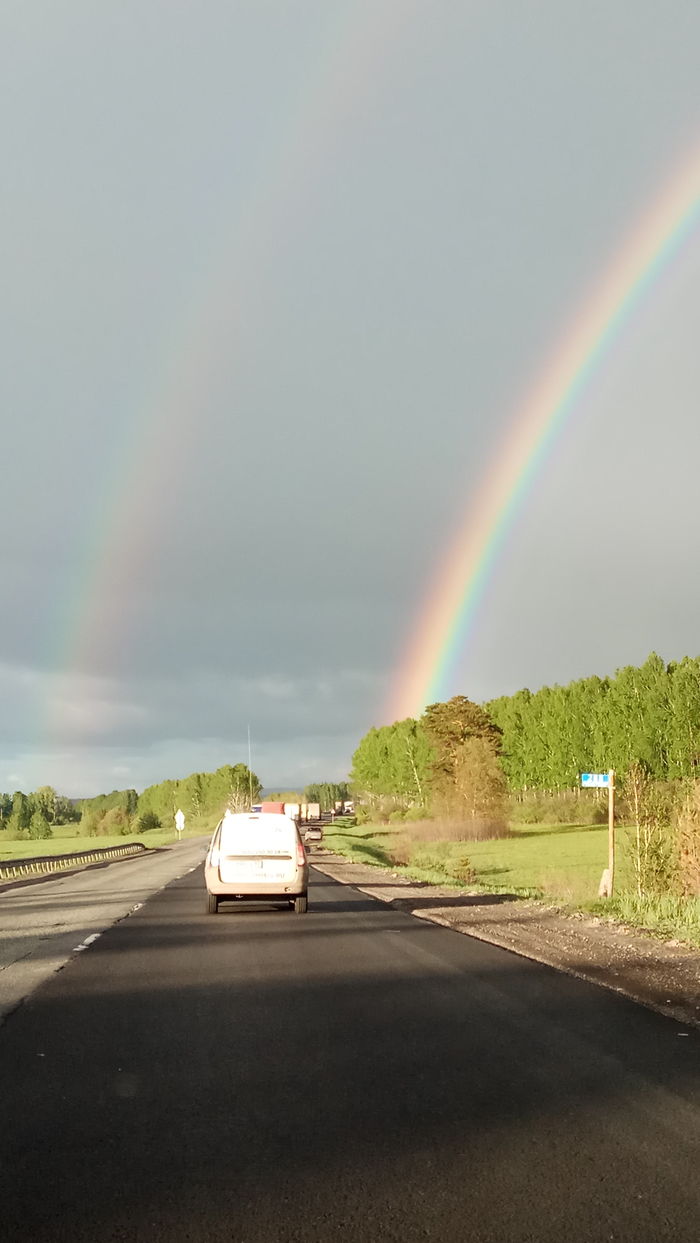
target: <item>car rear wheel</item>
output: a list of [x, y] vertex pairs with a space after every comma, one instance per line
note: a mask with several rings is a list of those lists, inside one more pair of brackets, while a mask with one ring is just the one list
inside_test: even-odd
[[208, 896], [207, 910], [209, 914], [218, 914], [218, 906], [219, 900], [217, 895], [209, 893]]
[[295, 898], [294, 903], [294, 911], [299, 914], [308, 912], [308, 898], [306, 893]]

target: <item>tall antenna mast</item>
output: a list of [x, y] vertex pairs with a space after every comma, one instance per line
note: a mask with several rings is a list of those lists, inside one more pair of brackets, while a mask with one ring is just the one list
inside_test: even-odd
[[250, 724], [249, 722], [247, 727], [248, 741], [248, 761], [249, 783], [249, 797], [250, 807], [252, 808], [253, 803], [252, 784], [252, 764], [251, 741], [251, 735]]

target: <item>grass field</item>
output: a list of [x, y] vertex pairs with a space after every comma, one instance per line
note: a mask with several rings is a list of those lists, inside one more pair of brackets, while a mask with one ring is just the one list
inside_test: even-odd
[[[174, 829], [161, 829], [131, 836], [113, 835], [90, 837], [80, 835], [79, 831], [80, 825], [57, 826], [51, 839], [43, 840], [5, 841], [3, 832], [0, 830], [0, 860], [15, 860], [25, 858], [75, 853], [127, 844], [138, 841], [149, 847], [169, 845], [177, 841], [177, 835]], [[204, 827], [188, 829], [183, 833], [183, 838], [194, 838], [211, 832], [206, 824]]]
[[561, 900], [578, 902], [595, 899], [603, 869], [607, 863], [607, 828], [565, 825], [515, 826], [511, 837], [490, 841], [432, 843], [417, 847], [410, 866], [398, 867], [392, 863], [392, 843], [402, 838], [402, 828], [369, 825], [352, 827], [346, 823], [338, 823], [324, 832], [324, 842], [328, 847], [359, 861], [390, 866], [401, 873], [437, 883], [455, 882], [450, 864], [466, 855], [476, 875], [476, 884], [495, 892], [508, 892], [526, 896], [551, 896]]
[[639, 898], [633, 891], [629, 864], [625, 851], [626, 831], [618, 828], [618, 845], [616, 897], [608, 903], [597, 898], [600, 877], [607, 864], [608, 826], [534, 825], [514, 825], [510, 837], [492, 841], [432, 842], [416, 846], [409, 866], [398, 865], [392, 857], [392, 849], [404, 835], [404, 826], [358, 825], [340, 821], [324, 832], [324, 846], [358, 862], [389, 867], [398, 874], [435, 884], [461, 885], [455, 874], [455, 865], [467, 858], [475, 878], [461, 883], [465, 888], [550, 900], [564, 907], [582, 909], [641, 927], [665, 937], [675, 937], [700, 946], [700, 900], [667, 896]]

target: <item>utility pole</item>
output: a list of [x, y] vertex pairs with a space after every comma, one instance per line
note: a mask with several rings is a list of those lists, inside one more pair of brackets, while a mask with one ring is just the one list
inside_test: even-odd
[[615, 775], [614, 770], [609, 770], [608, 775], [609, 784], [608, 831], [608, 871], [609, 875], [608, 884], [608, 897], [613, 897], [615, 866]]

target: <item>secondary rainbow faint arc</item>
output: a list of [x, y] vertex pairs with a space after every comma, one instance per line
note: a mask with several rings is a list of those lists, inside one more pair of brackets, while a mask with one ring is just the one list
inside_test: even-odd
[[530, 394], [518, 409], [501, 446], [466, 513], [433, 582], [394, 679], [384, 719], [393, 720], [418, 715], [425, 705], [449, 693], [449, 685], [500, 551], [554, 441], [572, 415], [582, 390], [613, 344], [632, 311], [698, 223], [700, 216], [700, 153], [696, 150], [666, 185], [626, 240], [550, 357]]
[[[128, 613], [133, 586], [149, 575], [179, 490], [185, 491], [189, 456], [196, 451], [200, 408], [215, 379], [222, 359], [240, 349], [247, 309], [236, 301], [233, 291], [241, 269], [250, 275], [249, 286], [272, 284], [273, 252], [285, 240], [293, 207], [335, 140], [337, 127], [366, 100], [366, 88], [381, 82], [380, 67], [416, 6], [385, 0], [362, 10], [349, 3], [334, 21], [329, 49], [302, 84], [273, 146], [261, 157], [258, 178], [245, 189], [219, 244], [210, 246], [187, 306], [179, 307], [149, 379], [149, 389], [135, 404], [111, 468], [75, 556], [74, 575], [52, 616], [51, 664], [67, 681], [63, 698], [44, 707], [38, 731], [48, 741], [64, 738], [66, 702], [80, 699], [80, 675], [109, 662], [137, 623]], [[101, 722], [93, 717], [93, 729], [100, 733]]]

